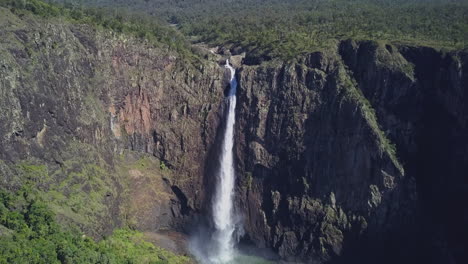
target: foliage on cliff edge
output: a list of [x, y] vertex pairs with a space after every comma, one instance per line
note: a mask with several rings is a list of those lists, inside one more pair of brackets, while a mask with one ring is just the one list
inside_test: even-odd
[[23, 188], [14, 194], [0, 189], [0, 263], [125, 263], [162, 263], [175, 264], [188, 263], [188, 257], [177, 256], [145, 241], [141, 233], [128, 229], [118, 229], [109, 237], [97, 242], [75, 230], [63, 231], [56, 221], [53, 213], [41, 199], [29, 188]]

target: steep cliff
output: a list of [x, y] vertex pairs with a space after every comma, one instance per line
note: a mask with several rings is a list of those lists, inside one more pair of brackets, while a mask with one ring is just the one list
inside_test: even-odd
[[182, 219], [195, 208], [199, 208], [203, 197], [202, 179], [205, 155], [212, 143], [218, 120], [217, 114], [223, 97], [223, 71], [217, 64], [206, 62], [193, 66], [163, 45], [158, 46], [121, 34], [115, 34], [83, 25], [74, 25], [59, 19], [46, 21], [33, 16], [18, 16], [1, 7], [0, 81], [1, 93], [0, 134], [1, 186], [14, 190], [26, 184], [31, 184], [41, 190], [59, 217], [78, 225], [89, 233], [99, 236], [108, 232], [124, 220], [144, 230], [178, 226], [176, 219]]
[[367, 231], [370, 236], [375, 229], [380, 233], [389, 232], [412, 208], [411, 189], [413, 185], [406, 175], [393, 147], [377, 123], [377, 118], [371, 106], [346, 68], [336, 50], [331, 49], [325, 52], [311, 54], [296, 63], [243, 68], [240, 74], [241, 96], [240, 121], [239, 130], [243, 132], [238, 144], [239, 168], [246, 186], [242, 190], [247, 198], [241, 202], [246, 203], [249, 234], [254, 242], [275, 248], [281, 256], [294, 260], [327, 261], [343, 254], [347, 247], [352, 245], [352, 241]]
[[444, 263], [448, 261], [462, 263], [466, 246], [464, 236], [467, 230], [461, 223], [467, 215], [461, 204], [466, 198], [466, 141], [462, 135], [466, 133], [467, 54], [463, 52], [444, 53], [427, 48], [396, 46], [375, 43], [346, 41], [327, 51], [311, 54], [293, 63], [266, 64], [258, 66], [244, 66], [239, 74], [240, 96], [238, 139], [239, 203], [246, 217], [247, 235], [255, 244], [274, 248], [283, 258], [310, 262], [335, 261], [369, 263]]
[[[283, 259], [313, 263], [335, 262], [394, 263], [422, 261], [435, 263], [460, 262], [466, 249], [467, 228], [463, 225], [468, 217], [462, 203], [467, 199], [467, 119], [468, 55], [464, 52], [443, 53], [430, 48], [398, 46], [367, 42], [345, 41], [320, 52], [304, 55], [292, 62], [271, 61], [260, 64], [238, 65], [238, 98], [236, 132], [237, 208], [242, 213], [246, 234], [244, 240], [259, 247], [273, 248]], [[12, 190], [28, 185], [38, 189], [62, 223], [78, 227], [97, 238], [108, 233], [116, 226], [129, 225], [143, 231], [164, 229], [189, 230], [188, 223], [209, 210], [219, 139], [222, 129], [223, 99], [227, 81], [224, 71], [214, 60], [203, 59], [190, 63], [163, 44], [157, 45], [122, 34], [116, 34], [84, 25], [71, 24], [58, 18], [42, 20], [29, 15], [18, 16], [0, 7], [0, 187]]]
[[[390, 45], [378, 46], [372, 43], [357, 43], [348, 42], [341, 45], [343, 57], [352, 71], [366, 97], [370, 100], [377, 113], [382, 126], [387, 132], [392, 141], [397, 144], [399, 156], [404, 163], [407, 174], [416, 180], [418, 197], [418, 215], [416, 228], [419, 232], [418, 244], [426, 247], [423, 255], [428, 263], [461, 263], [466, 262], [467, 243], [465, 238], [468, 230], [462, 222], [466, 222], [468, 211], [463, 209], [463, 201], [467, 199], [468, 178], [466, 177], [467, 161], [467, 121], [468, 55], [466, 51], [449, 53], [423, 47], [395, 47]], [[392, 66], [406, 60], [411, 67], [406, 67], [405, 72], [412, 74], [410, 81], [402, 77]], [[395, 59], [389, 60], [389, 56]]]

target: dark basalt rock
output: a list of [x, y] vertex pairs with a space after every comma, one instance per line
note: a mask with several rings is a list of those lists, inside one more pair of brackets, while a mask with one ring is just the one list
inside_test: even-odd
[[[460, 221], [466, 218], [466, 210], [457, 210], [452, 206], [466, 200], [466, 173], [467, 143], [461, 135], [466, 133], [466, 70], [466, 54], [462, 52], [446, 54], [427, 48], [381, 45], [377, 43], [345, 41], [340, 44], [337, 51], [319, 52], [308, 55], [296, 63], [273, 66], [244, 66], [239, 73], [238, 146], [237, 150], [239, 178], [239, 206], [248, 217], [246, 221], [248, 237], [258, 246], [274, 248], [285, 259], [308, 262], [381, 263], [443, 263], [452, 259], [461, 263], [465, 246], [461, 238], [466, 231]], [[394, 154], [391, 142], [397, 147]], [[448, 243], [444, 247], [435, 244]], [[445, 227], [448, 231], [439, 232]]]

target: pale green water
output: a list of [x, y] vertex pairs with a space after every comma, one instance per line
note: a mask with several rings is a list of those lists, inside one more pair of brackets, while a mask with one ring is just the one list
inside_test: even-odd
[[237, 255], [233, 261], [228, 264], [273, 264], [277, 263], [277, 262], [264, 259], [260, 257], [255, 256], [241, 255]]

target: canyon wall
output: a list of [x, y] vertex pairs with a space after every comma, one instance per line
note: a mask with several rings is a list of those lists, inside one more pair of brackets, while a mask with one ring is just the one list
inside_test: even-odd
[[444, 53], [430, 48], [398, 46], [373, 42], [343, 41], [335, 48], [307, 55], [293, 63], [272, 63], [254, 66], [244, 66], [239, 74], [239, 113], [238, 138], [239, 206], [246, 218], [248, 239], [255, 244], [273, 248], [285, 259], [315, 263], [327, 262], [364, 263], [460, 263], [464, 261], [466, 227], [461, 223], [467, 219], [467, 210], [462, 209], [462, 201], [466, 200], [467, 128], [467, 52]]
[[115, 34], [83, 25], [74, 25], [60, 19], [44, 21], [31, 16], [20, 17], [1, 7], [0, 74], [0, 132], [1, 186], [8, 189], [18, 189], [26, 185], [37, 187], [54, 208], [59, 218], [66, 222], [76, 223], [87, 232], [99, 236], [109, 232], [124, 221], [142, 229], [172, 228], [179, 226], [192, 210], [200, 208], [204, 193], [202, 184], [205, 158], [214, 138], [224, 95], [224, 70], [215, 63], [210, 62], [190, 63], [164, 45], [158, 46], [130, 36]]

